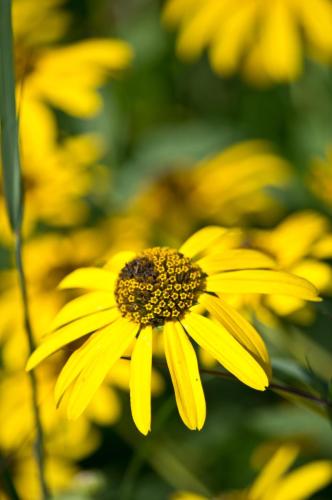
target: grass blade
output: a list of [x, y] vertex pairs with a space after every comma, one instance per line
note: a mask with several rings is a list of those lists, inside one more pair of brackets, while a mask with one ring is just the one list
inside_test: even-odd
[[22, 216], [22, 188], [18, 139], [18, 125], [16, 113], [15, 98], [15, 85], [13, 55], [13, 42], [11, 16], [11, 0], [0, 0], [0, 124], [0, 132], [3, 184], [4, 192], [10, 224], [13, 231], [17, 232], [21, 226]]

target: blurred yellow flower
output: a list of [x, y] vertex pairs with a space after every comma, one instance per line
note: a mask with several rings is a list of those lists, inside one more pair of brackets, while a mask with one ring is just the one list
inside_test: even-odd
[[[257, 231], [253, 233], [252, 242], [253, 246], [268, 253], [276, 259], [279, 268], [306, 279], [313, 283], [320, 293], [332, 293], [332, 268], [328, 263], [322, 262], [321, 258], [332, 258], [332, 244], [328, 250], [325, 241], [332, 240], [332, 236], [327, 219], [318, 213], [309, 211], [295, 212], [285, 219], [274, 229], [267, 231]], [[306, 322], [313, 318], [304, 301], [294, 297], [286, 300], [284, 296], [272, 295], [264, 298], [262, 303], [279, 316], [285, 316], [300, 311], [306, 306], [306, 310], [297, 315], [298, 320]]]
[[[46, 358], [66, 345], [91, 334], [78, 349], [74, 350], [61, 372], [54, 390], [57, 402], [67, 395], [67, 413], [70, 420], [79, 417], [114, 364], [133, 345], [131, 357], [130, 394], [132, 415], [139, 430], [146, 435], [151, 425], [151, 403], [150, 398], [153, 330], [163, 331], [165, 355], [174, 388], [177, 405], [181, 418], [190, 429], [201, 429], [204, 424], [206, 411], [204, 395], [195, 352], [188, 335], [242, 382], [257, 390], [265, 390], [269, 384], [270, 362], [264, 343], [254, 328], [222, 299], [229, 293], [285, 294], [307, 300], [318, 300], [315, 288], [307, 281], [291, 274], [272, 270], [274, 262], [262, 253], [246, 249], [227, 250], [228, 231], [212, 225], [202, 229], [189, 238], [178, 250], [158, 246], [141, 252], [123, 252], [114, 256], [104, 268], [92, 267], [77, 269], [62, 280], [60, 287], [64, 289], [87, 289], [91, 291], [67, 303], [57, 315], [51, 325], [51, 333], [30, 357], [26, 369], [32, 369]], [[210, 313], [211, 319], [192, 310], [197, 303]]]
[[139, 227], [143, 232], [147, 242], [153, 242], [157, 235], [158, 241], [177, 246], [183, 239], [200, 225], [208, 223], [216, 223], [227, 226], [244, 225], [253, 220], [266, 224], [280, 217], [281, 206], [273, 192], [285, 188], [291, 179], [291, 167], [286, 161], [276, 154], [267, 142], [257, 140], [240, 142], [227, 148], [219, 153], [212, 155], [193, 165], [175, 165], [172, 171], [156, 180], [135, 198], [130, 204], [127, 215], [133, 218], [133, 227], [135, 227], [135, 218], [141, 220]]
[[13, 0], [13, 17], [18, 111], [21, 136], [38, 151], [46, 150], [56, 142], [57, 128], [52, 107], [57, 108], [77, 117], [86, 118], [95, 115], [101, 108], [102, 100], [98, 90], [110, 75], [116, 74], [130, 64], [132, 57], [132, 50], [126, 42], [113, 39], [92, 39], [80, 41], [64, 46], [60, 45], [62, 36], [66, 33], [69, 22], [68, 13], [61, 7], [65, 0], [44, 0], [40, 3], [33, 0]]
[[[31, 450], [35, 437], [35, 424], [31, 398], [31, 386], [27, 376], [23, 371], [13, 373], [1, 371], [0, 376], [1, 407], [0, 451], [3, 460], [2, 465], [6, 464], [12, 475], [16, 486], [24, 500], [34, 500], [39, 497], [39, 486], [35, 460]], [[84, 458], [96, 449], [100, 442], [98, 431], [91, 426], [86, 418], [80, 420], [73, 425], [59, 413], [55, 411], [52, 387], [54, 383], [55, 373], [48, 369], [37, 370], [37, 376], [39, 393], [39, 405], [45, 438], [46, 464], [46, 474], [53, 491], [57, 492], [68, 485], [77, 469], [74, 462]]]
[[332, 461], [326, 460], [318, 460], [289, 471], [298, 456], [299, 450], [298, 446], [292, 443], [287, 443], [279, 447], [263, 467], [258, 476], [251, 486], [247, 489], [213, 496], [196, 495], [195, 493], [187, 492], [179, 492], [172, 495], [172, 500], [215, 500], [219, 499], [230, 500], [305, 500], [310, 498], [315, 493], [329, 484], [332, 480]]
[[[88, 134], [65, 139], [62, 144], [41, 153], [39, 149], [33, 148], [26, 140], [26, 136], [22, 136], [22, 158], [23, 184], [25, 200], [24, 217], [24, 230], [29, 234], [39, 221], [51, 226], [69, 226], [84, 221], [88, 214], [88, 206], [86, 198], [93, 190], [94, 186], [98, 181], [98, 176], [93, 172], [91, 167], [100, 157], [103, 149], [97, 137]], [[1, 178], [0, 180], [0, 221], [1, 231], [0, 238], [8, 240], [10, 233], [6, 215], [4, 196], [1, 187]]]
[[252, 215], [264, 221], [264, 216], [270, 221], [279, 205], [270, 190], [283, 188], [289, 182], [291, 175], [291, 169], [289, 164], [274, 152], [269, 143], [258, 141], [246, 141], [233, 145], [222, 152], [204, 160], [197, 165], [192, 174], [192, 188], [189, 192], [191, 207], [197, 214], [201, 212], [205, 218], [212, 217], [224, 224], [230, 225], [241, 222]]
[[24, 81], [24, 100], [30, 97], [39, 101], [45, 101], [54, 106], [76, 116], [85, 117], [93, 115], [100, 109], [101, 99], [96, 90], [105, 82], [108, 75], [122, 70], [128, 66], [132, 58], [132, 50], [126, 42], [110, 39], [93, 39], [81, 41], [67, 46], [55, 46], [64, 34], [69, 23], [68, 14], [60, 7], [64, 0], [45, 0], [41, 3], [37, 3], [33, 0], [13, 0], [13, 18], [15, 45], [16, 71], [16, 78], [19, 85]]
[[207, 47], [212, 67], [219, 74], [227, 76], [240, 70], [246, 78], [255, 83], [292, 81], [302, 73], [304, 56], [327, 62], [331, 62], [332, 48], [332, 3], [327, 0], [176, 0], [168, 0], [163, 13], [163, 19], [166, 25], [179, 27], [179, 33], [177, 43], [177, 52], [182, 59], [192, 60], [198, 58]]

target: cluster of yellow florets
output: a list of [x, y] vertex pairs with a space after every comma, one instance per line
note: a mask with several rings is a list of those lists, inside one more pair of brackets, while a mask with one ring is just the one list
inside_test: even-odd
[[143, 325], [159, 326], [168, 320], [175, 320], [181, 318], [187, 310], [197, 302], [198, 297], [205, 287], [205, 275], [199, 266], [195, 264], [187, 257], [175, 250], [167, 248], [156, 247], [142, 252], [139, 256], [125, 265], [119, 274], [115, 293], [117, 302], [122, 315], [128, 319]]

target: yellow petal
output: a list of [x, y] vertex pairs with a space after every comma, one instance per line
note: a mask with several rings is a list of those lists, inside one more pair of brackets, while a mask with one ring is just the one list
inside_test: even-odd
[[51, 325], [51, 331], [72, 321], [99, 311], [109, 309], [115, 305], [115, 299], [113, 294], [109, 292], [98, 291], [85, 294], [67, 303], [59, 312], [54, 319]]
[[[302, 211], [293, 214], [284, 220], [272, 231], [258, 231], [254, 238], [254, 242], [261, 249], [271, 252], [276, 258], [280, 266], [287, 270], [301, 259], [307, 256], [311, 249], [312, 245], [326, 232], [327, 226], [327, 222], [326, 218], [312, 211]], [[301, 228], [301, 233], [298, 238], [293, 238], [300, 226]]]
[[248, 269], [257, 269], [272, 268], [276, 266], [275, 261], [266, 255], [258, 251], [246, 249], [233, 249], [235, 250], [230, 250], [217, 254], [208, 255], [197, 261], [197, 263], [206, 273], [211, 274], [229, 270]]
[[204, 425], [206, 414], [206, 410], [205, 399], [200, 377], [195, 350], [179, 322], [166, 322], [164, 329], [164, 338], [165, 354], [173, 385], [178, 409], [182, 419], [189, 429], [195, 430], [196, 429], [200, 430]]
[[100, 353], [101, 348], [103, 348], [105, 341], [109, 335], [109, 324], [106, 328], [102, 329], [91, 335], [91, 337], [79, 348], [73, 352], [65, 364], [60, 373], [55, 386], [55, 399], [57, 406], [65, 391], [88, 364], [97, 359]]
[[111, 387], [103, 383], [99, 388], [87, 407], [87, 415], [89, 419], [96, 423], [100, 425], [108, 425], [112, 424], [118, 420], [121, 414], [121, 402], [119, 397], [116, 391]]
[[84, 288], [89, 289], [109, 291], [113, 291], [116, 278], [116, 275], [105, 269], [90, 267], [85, 268], [81, 268], [74, 271], [68, 275], [60, 282], [59, 286], [61, 289], [74, 288]]
[[315, 15], [312, 15], [313, 2], [304, 2], [301, 0], [296, 0], [298, 15], [302, 23], [306, 36], [314, 48], [318, 48], [319, 52], [322, 51], [327, 54], [331, 54], [332, 48], [332, 34], [330, 28], [332, 24], [332, 7], [330, 2], [326, 0], [318, 0], [314, 2]]
[[265, 6], [265, 13], [261, 33], [261, 45], [264, 68], [272, 79], [285, 80], [293, 79], [298, 76], [301, 66], [301, 48], [300, 33], [298, 29], [296, 19], [294, 19], [292, 9], [282, 0], [275, 0]]
[[198, 10], [189, 18], [186, 20], [187, 22], [182, 24], [176, 46], [176, 50], [179, 57], [188, 60], [193, 60], [199, 56], [214, 36], [214, 34], [220, 26], [221, 20], [225, 10], [227, 10], [227, 3], [218, 1], [216, 2], [210, 2], [208, 8], [204, 8], [202, 4]]
[[324, 236], [313, 246], [312, 251], [312, 255], [317, 258], [323, 259], [330, 258], [332, 257], [332, 234], [328, 234]]
[[221, 323], [231, 335], [237, 339], [255, 358], [261, 365], [270, 379], [271, 376], [271, 368], [269, 356], [265, 344], [260, 336], [253, 326], [230, 305], [218, 298], [207, 294], [202, 294], [199, 300], [200, 303], [204, 305], [211, 315]]
[[263, 468], [251, 487], [248, 493], [248, 497], [251, 500], [261, 500], [269, 487], [273, 492], [274, 485], [280, 478], [291, 466], [296, 459], [300, 448], [295, 443], [288, 443], [283, 445], [276, 451]]
[[317, 290], [311, 283], [304, 279], [291, 274], [290, 273], [270, 270], [240, 270], [238, 271], [232, 271], [218, 274], [207, 278], [207, 290], [217, 293], [231, 293], [238, 294], [247, 293], [270, 294], [289, 295], [306, 300], [317, 301], [321, 301], [317, 296]]
[[178, 251], [182, 253], [188, 257], [192, 258], [200, 254], [207, 248], [215, 243], [226, 231], [224, 228], [216, 226], [208, 226], [194, 233], [189, 239], [188, 238]]
[[115, 308], [110, 310], [96, 313], [84, 318], [79, 319], [61, 328], [45, 338], [41, 345], [33, 352], [28, 361], [26, 368], [27, 370], [31, 370], [39, 363], [62, 347], [77, 339], [102, 327], [109, 323], [113, 322], [119, 315], [119, 311]]
[[246, 49], [251, 41], [253, 32], [255, 27], [258, 6], [257, 2], [245, 2], [235, 6], [234, 11], [228, 17], [227, 22], [215, 30], [216, 34], [214, 38], [214, 42], [211, 47], [210, 56], [212, 66], [217, 73], [228, 75], [235, 71]]
[[268, 377], [263, 369], [251, 354], [219, 323], [214, 322], [207, 318], [193, 313], [188, 313], [182, 321], [183, 325], [189, 334], [202, 348], [206, 350], [220, 363], [230, 372], [245, 384], [257, 390], [265, 390], [269, 383]]
[[[90, 361], [81, 372], [75, 381], [68, 399], [67, 415], [69, 419], [75, 419], [79, 417], [89, 403], [91, 399], [113, 365], [122, 355], [134, 338], [138, 330], [138, 324], [128, 321], [121, 317], [114, 323], [105, 328], [101, 343], [98, 357]], [[108, 335], [105, 333], [108, 329]]]
[[294, 266], [292, 267], [291, 272], [309, 281], [314, 284], [317, 289], [323, 291], [327, 290], [331, 286], [332, 276], [332, 269], [330, 265], [324, 262], [320, 262], [317, 260], [306, 258], [299, 262]]
[[106, 269], [108, 269], [115, 274], [118, 274], [125, 265], [127, 263], [134, 259], [137, 254], [136, 252], [128, 251], [122, 251], [117, 253], [109, 259], [105, 266]]
[[131, 410], [134, 421], [138, 429], [142, 434], [147, 435], [151, 428], [151, 380], [152, 358], [152, 329], [150, 326], [143, 329], [140, 333], [137, 340], [131, 357], [130, 370], [130, 398]]
[[302, 500], [310, 498], [316, 492], [331, 482], [332, 478], [332, 462], [321, 460], [303, 466], [287, 475], [285, 478], [281, 479], [279, 484], [275, 485], [273, 489], [272, 495], [263, 497], [263, 500]]

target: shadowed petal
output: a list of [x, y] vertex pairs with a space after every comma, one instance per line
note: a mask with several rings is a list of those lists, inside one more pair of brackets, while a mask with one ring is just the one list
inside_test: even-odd
[[183, 325], [189, 334], [202, 348], [206, 350], [220, 363], [230, 372], [245, 384], [257, 390], [265, 390], [269, 383], [268, 377], [264, 370], [252, 355], [220, 324], [200, 315], [193, 313], [188, 313], [182, 321]]
[[141, 331], [136, 342], [131, 358], [130, 369], [130, 399], [132, 416], [137, 427], [142, 434], [147, 435], [151, 428], [151, 380], [152, 358], [152, 327], [148, 326]]
[[185, 424], [191, 429], [196, 429], [200, 430], [204, 424], [206, 413], [205, 399], [200, 377], [195, 350], [179, 322], [167, 322], [164, 327], [164, 342], [166, 358], [173, 384], [178, 409], [181, 417]]

